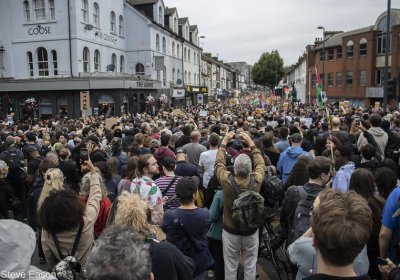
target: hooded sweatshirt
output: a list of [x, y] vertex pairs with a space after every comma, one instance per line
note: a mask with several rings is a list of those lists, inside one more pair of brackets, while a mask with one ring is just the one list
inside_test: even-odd
[[[384, 160], [385, 156], [385, 149], [388, 142], [388, 136], [387, 134], [382, 128], [378, 127], [372, 127], [367, 131], [371, 134], [372, 134], [376, 142], [380, 152], [382, 162]], [[359, 137], [357, 143], [357, 148], [360, 153], [362, 151], [361, 150], [364, 144], [368, 143], [367, 139], [364, 137], [364, 133], [361, 133]]]
[[285, 184], [290, 174], [292, 169], [296, 162], [298, 157], [303, 154], [308, 155], [311, 159], [312, 157], [311, 153], [306, 152], [300, 147], [288, 147], [280, 156], [277, 165], [277, 169], [280, 174], [282, 179], [282, 183]]
[[0, 255], [0, 278], [13, 279], [43, 279], [41, 280], [56, 279], [50, 273], [43, 271], [36, 267], [30, 265], [32, 256], [35, 250], [36, 244], [36, 239], [34, 231], [27, 225], [18, 221], [9, 219], [2, 219], [0, 222], [0, 252], [3, 252]]

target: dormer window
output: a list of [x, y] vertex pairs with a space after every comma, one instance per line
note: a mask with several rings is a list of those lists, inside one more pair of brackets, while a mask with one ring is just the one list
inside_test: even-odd
[[163, 22], [162, 18], [163, 19], [162, 7], [160, 5], [159, 10], [159, 23], [162, 24]]

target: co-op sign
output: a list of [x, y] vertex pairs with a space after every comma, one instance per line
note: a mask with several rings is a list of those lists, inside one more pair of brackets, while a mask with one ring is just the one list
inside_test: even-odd
[[51, 28], [50, 26], [46, 27], [43, 27], [39, 25], [40, 26], [33, 27], [28, 29], [28, 35], [34, 35], [51, 34]]

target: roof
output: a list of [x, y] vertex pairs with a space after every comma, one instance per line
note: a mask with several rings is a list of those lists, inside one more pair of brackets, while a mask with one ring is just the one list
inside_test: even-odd
[[174, 14], [176, 10], [176, 8], [166, 8], [164, 12], [165, 17], [166, 16]]
[[141, 5], [154, 4], [158, 2], [160, 0], [127, 0], [127, 2], [131, 5], [136, 6]]
[[188, 20], [188, 18], [186, 17], [182, 17], [184, 18], [179, 18], [178, 21], [179, 24], [183, 24], [187, 22]]
[[196, 31], [194, 30], [198, 29], [197, 25], [191, 25], [189, 28], [190, 31]]
[[[334, 35], [330, 36], [325, 39], [324, 47], [327, 48], [339, 46], [341, 46], [343, 37], [345, 37], [363, 33], [373, 30], [373, 25], [362, 28], [345, 32], [338, 33]], [[321, 44], [314, 48], [314, 50], [317, 50], [322, 49], [322, 42], [321, 40]]]

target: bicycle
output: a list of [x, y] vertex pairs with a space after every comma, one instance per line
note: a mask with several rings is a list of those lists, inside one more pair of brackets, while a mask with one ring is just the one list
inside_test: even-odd
[[259, 255], [259, 258], [265, 258], [271, 260], [272, 263], [280, 280], [287, 279], [292, 279], [291, 265], [289, 257], [287, 253], [286, 246], [286, 239], [273, 228], [271, 221], [275, 214], [266, 217], [265, 222], [260, 229]]

